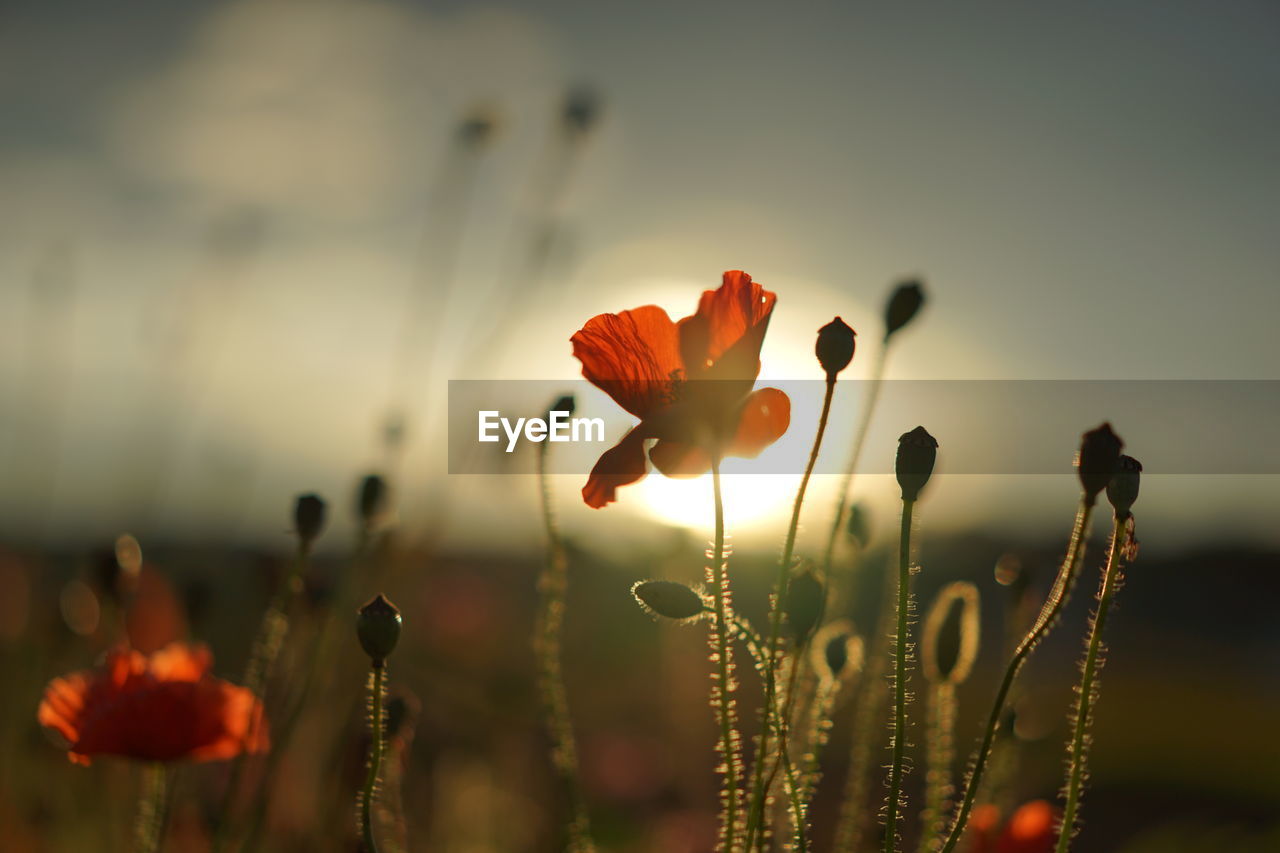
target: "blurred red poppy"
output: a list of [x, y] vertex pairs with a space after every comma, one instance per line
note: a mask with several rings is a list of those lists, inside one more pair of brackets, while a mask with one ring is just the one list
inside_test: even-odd
[[49, 682], [38, 710], [39, 723], [68, 746], [70, 761], [88, 765], [93, 755], [112, 755], [150, 761], [199, 761], [228, 759], [242, 752], [263, 752], [269, 744], [261, 704], [250, 691], [214, 677], [208, 672], [213, 659], [206, 647], [174, 643], [148, 656], [128, 648], [111, 650], [102, 668], [75, 672]]
[[753, 458], [785, 433], [790, 419], [790, 402], [786, 394], [775, 388], [752, 389], [760, 369], [759, 354], [776, 299], [743, 271], [728, 271], [720, 288], [703, 293], [695, 314], [674, 323], [663, 309], [653, 305], [592, 318], [571, 338], [574, 354], [582, 363], [584, 377], [610, 395], [621, 407], [642, 420], [616, 445], [601, 456], [583, 489], [584, 501], [596, 509], [615, 501], [617, 488], [640, 480], [646, 473], [645, 441], [657, 438], [647, 457], [666, 476], [696, 476], [710, 470], [712, 454]]
[[969, 841], [968, 853], [1051, 853], [1055, 846], [1056, 838], [1057, 811], [1052, 804], [1044, 800], [1036, 800], [1024, 804], [1015, 811], [1009, 821], [1001, 826], [999, 809], [991, 804], [974, 809], [966, 833]]

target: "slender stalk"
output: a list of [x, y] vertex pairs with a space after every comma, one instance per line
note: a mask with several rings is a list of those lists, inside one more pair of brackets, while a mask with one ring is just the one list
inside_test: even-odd
[[986, 764], [991, 754], [993, 742], [1010, 691], [1022, 666], [1033, 650], [1052, 628], [1065, 604], [1086, 548], [1086, 539], [1094, 507], [1093, 503], [1083, 497], [1078, 509], [1068, 550], [1053, 586], [1033, 625], [1015, 650], [998, 689], [980, 744], [974, 757], [960, 805], [940, 853], [952, 853], [960, 840], [975, 802]]
[[552, 762], [568, 805], [568, 853], [589, 853], [594, 852], [587, 809], [580, 780], [576, 745], [562, 669], [562, 633], [568, 581], [568, 555], [556, 520], [547, 473], [546, 459], [549, 442], [539, 444], [537, 468], [541, 497], [542, 519], [548, 542], [547, 559], [538, 580], [540, 605], [534, 639], [538, 668], [539, 685], [547, 729], [552, 742]]
[[[766, 723], [771, 712], [777, 718], [780, 739], [785, 731], [787, 717], [779, 713], [777, 706], [777, 660], [781, 640], [782, 622], [788, 600], [790, 574], [804, 498], [818, 457], [827, 425], [836, 382], [835, 374], [829, 374], [826, 380], [824, 399], [815, 437], [804, 473], [797, 491], [780, 561], [772, 599], [769, 640], [766, 656], [765, 693], [762, 713], [766, 722], [761, 728], [752, 769], [753, 780], [747, 827], [748, 850], [763, 821], [767, 796], [764, 767], [767, 755], [770, 726]], [[800, 658], [798, 654], [792, 668], [792, 687], [799, 668]], [[799, 838], [804, 835], [803, 826], [796, 831]], [[798, 849], [807, 850], [806, 841]]]
[[892, 762], [890, 772], [885, 831], [883, 846], [884, 853], [893, 853], [896, 848], [898, 811], [903, 797], [902, 786], [905, 751], [907, 691], [906, 687], [909, 646], [910, 564], [911, 532], [915, 501], [904, 498], [900, 533], [895, 654]]
[[150, 762], [143, 766], [142, 790], [140, 795], [135, 828], [135, 850], [139, 853], [157, 853], [160, 849], [163, 834], [166, 791], [166, 767], [158, 762]]
[[711, 468], [714, 495], [715, 527], [711, 566], [707, 570], [715, 614], [711, 643], [713, 660], [717, 668], [711, 697], [720, 727], [719, 751], [721, 760], [719, 771], [723, 776], [719, 849], [729, 853], [737, 851], [742, 828], [739, 816], [740, 798], [741, 743], [736, 727], [735, 705], [732, 695], [735, 688], [730, 637], [732, 610], [725, 555], [725, 529], [719, 453], [712, 453]]
[[[276, 591], [258, 629], [246, 668], [243, 683], [248, 690], [266, 705], [266, 688], [287, 635], [289, 626], [288, 615], [293, 600], [301, 590], [303, 574], [310, 560], [310, 545], [306, 539], [300, 537], [297, 549], [288, 574]], [[234, 760], [222, 804], [221, 817], [212, 845], [214, 853], [224, 850], [229, 840], [236, 797], [242, 784], [248, 756], [242, 752]], [[246, 742], [252, 739], [255, 733], [252, 729], [246, 735]], [[259, 718], [255, 715], [250, 725], [256, 727]]]
[[925, 810], [922, 817], [922, 829], [919, 848], [920, 853], [927, 853], [944, 831], [949, 797], [952, 791], [952, 764], [954, 753], [954, 731], [956, 707], [955, 685], [949, 681], [942, 681], [931, 686], [928, 716], [927, 763]]
[[362, 790], [360, 818], [362, 845], [362, 853], [379, 853], [374, 834], [372, 815], [373, 802], [376, 795], [384, 747], [384, 734], [383, 703], [385, 662], [376, 660], [372, 663], [371, 684], [371, 701], [370, 724], [371, 744], [366, 779]]
[[1069, 753], [1069, 768], [1063, 817], [1055, 853], [1067, 853], [1075, 830], [1075, 823], [1087, 765], [1088, 730], [1097, 690], [1097, 676], [1104, 662], [1102, 654], [1102, 637], [1110, 608], [1121, 579], [1121, 559], [1128, 538], [1127, 520], [1116, 515], [1109, 554], [1098, 597], [1098, 608], [1091, 625], [1086, 656], [1078, 689], [1074, 730]]

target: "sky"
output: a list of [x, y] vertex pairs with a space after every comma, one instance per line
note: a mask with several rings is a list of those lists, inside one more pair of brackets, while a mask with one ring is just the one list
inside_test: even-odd
[[[286, 528], [290, 497], [313, 488], [345, 503], [357, 476], [386, 464], [380, 431], [390, 409], [403, 408], [409, 426], [399, 475], [406, 523], [449, 506], [449, 535], [465, 544], [496, 522], [519, 544], [537, 537], [533, 482], [448, 476], [443, 455], [447, 379], [568, 380], [578, 375], [567, 340], [591, 315], [654, 302], [683, 317], [725, 269], [746, 269], [780, 296], [762, 361], [771, 379], [809, 379], [812, 331], [838, 313], [863, 333], [853, 376], [868, 370], [884, 293], [901, 276], [922, 276], [931, 296], [924, 315], [896, 344], [888, 375], [913, 379], [1277, 379], [1280, 151], [1280, 14], [1271, 3], [1100, 3], [1073, 4], [544, 2], [493, 4], [318, 0], [129, 3], [105, 15], [97, 3], [9, 1], [0, 12], [0, 469], [0, 535], [15, 540], [111, 537], [125, 529], [275, 543]], [[1276, 477], [1153, 477], [1147, 490], [1155, 529], [1180, 541], [1236, 535], [1272, 540]], [[939, 526], [1066, 524], [1075, 491], [1065, 476], [955, 480], [932, 497]], [[616, 507], [595, 513], [575, 502], [580, 478], [565, 474], [557, 492], [575, 534], [648, 536], [653, 518], [704, 526], [702, 487], [650, 478]], [[599, 121], [570, 143], [556, 120], [565, 91], [577, 85], [599, 96]], [[456, 143], [458, 122], [474, 113], [494, 120], [493, 138], [469, 151]], [[1128, 432], [1133, 452], [1180, 424], [1177, 416]], [[618, 435], [628, 424], [603, 398], [587, 400]], [[864, 487], [891, 511], [892, 485], [870, 477]], [[788, 485], [766, 479], [737, 491], [787, 495]], [[1038, 434], [1014, 415], [1001, 442]], [[1101, 418], [1084, 412], [1060, 432], [1072, 436]], [[832, 436], [831, 459], [844, 452], [848, 424]], [[547, 236], [545, 263], [530, 251], [536, 234]], [[755, 510], [775, 520], [778, 500]]]

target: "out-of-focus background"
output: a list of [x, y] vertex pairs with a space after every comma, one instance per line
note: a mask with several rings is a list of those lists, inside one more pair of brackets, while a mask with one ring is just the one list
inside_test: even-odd
[[[379, 548], [379, 579], [405, 611], [406, 639], [394, 675], [418, 713], [402, 786], [413, 850], [547, 850], [556, 813], [533, 698], [528, 636], [543, 544], [530, 454], [516, 454], [509, 476], [449, 474], [447, 380], [576, 380], [568, 339], [592, 315], [654, 302], [683, 317], [725, 269], [744, 268], [780, 296], [762, 356], [767, 380], [820, 379], [811, 355], [814, 331], [838, 313], [861, 333], [851, 378], [867, 377], [879, 343], [881, 302], [894, 280], [922, 277], [929, 303], [896, 341], [887, 376], [915, 380], [1277, 380], [1279, 128], [1280, 17], [1270, 4], [1086, 3], [1067, 8], [1023, 4], [685, 3], [138, 2], [106, 11], [97, 3], [9, 1], [0, 8], [0, 651], [6, 699], [0, 714], [0, 826], [18, 850], [112, 849], [103, 838], [127, 837], [128, 803], [98, 796], [133, 784], [126, 765], [69, 766], [34, 726], [34, 707], [48, 678], [91, 663], [116, 637], [109, 592], [114, 538], [127, 531], [140, 539], [167, 631], [209, 642], [224, 676], [238, 677], [264, 603], [290, 556], [290, 503], [307, 490], [329, 498], [331, 515], [299, 624], [322, 613], [356, 546], [352, 500], [359, 477], [376, 471], [393, 484], [395, 519]], [[1120, 598], [1099, 717], [1080, 851], [1270, 849], [1280, 818], [1280, 741], [1270, 726], [1280, 709], [1275, 456], [1260, 473], [1204, 473], [1185, 458], [1155, 459], [1137, 509], [1143, 551]], [[625, 592], [641, 576], [698, 581], [711, 516], [707, 483], [647, 478], [602, 512], [580, 503], [581, 474], [558, 474], [554, 493], [573, 552], [567, 669], [594, 815], [609, 850], [705, 851], [715, 803], [703, 631], [650, 623]], [[1020, 554], [1038, 596], [1065, 544], [1076, 489], [1069, 467], [1078, 432], [1110, 417], [1130, 448], [1236, 442], [1238, 418], [1203, 391], [1169, 415], [1125, 422], [1099, 405], [1050, 419], [1010, 410], [988, 446], [1047, 441], [1060, 449], [1063, 474], [939, 476], [922, 508], [920, 602], [949, 579], [974, 579], [986, 597], [987, 633], [978, 676], [962, 691], [958, 749], [967, 755], [1001, 662], [1005, 590], [991, 576], [1001, 554]], [[334, 698], [297, 738], [270, 820], [272, 849], [323, 849], [342, 833], [313, 818], [346, 794], [310, 783], [334, 742], [358, 748], [360, 665], [354, 652], [325, 687]], [[1056, 794], [1071, 682], [1101, 552], [1099, 540], [1066, 619], [1026, 671], [1018, 800]], [[797, 474], [752, 475], [750, 462], [726, 480], [739, 606], [760, 618]], [[176, 849], [200, 849], [223, 770], [190, 768], [173, 830]], [[892, 554], [896, 512], [891, 478], [869, 472], [854, 487], [875, 523], [870, 565]], [[813, 555], [831, 518], [836, 477], [821, 476], [809, 497], [799, 547]], [[842, 466], [863, 397], [842, 392], [823, 460]], [[895, 436], [920, 418], [874, 423], [866, 471], [885, 471]], [[601, 394], [579, 401], [618, 437], [629, 421]], [[788, 442], [806, 446], [817, 412], [798, 404]], [[831, 777], [836, 792], [849, 737], [837, 719]], [[878, 593], [867, 589], [852, 606], [865, 633]], [[814, 816], [823, 839], [835, 795], [824, 791]], [[1275, 417], [1274, 385], [1257, 384], [1258, 405]], [[930, 424], [947, 466], [948, 420]]]

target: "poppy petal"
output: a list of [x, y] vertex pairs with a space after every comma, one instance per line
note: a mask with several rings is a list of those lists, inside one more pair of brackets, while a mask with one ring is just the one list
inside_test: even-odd
[[640, 427], [635, 427], [612, 448], [604, 453], [597, 462], [582, 490], [584, 501], [593, 508], [601, 508], [616, 500], [616, 492], [619, 487], [638, 481], [645, 475], [647, 468], [644, 449], [645, 436]]
[[673, 383], [683, 368], [679, 348], [679, 335], [676, 325], [662, 308], [650, 305], [616, 314], [602, 314], [592, 318], [571, 338], [574, 356], [580, 360], [584, 377], [607, 393], [626, 410], [642, 419], [670, 401]]
[[777, 295], [756, 284], [746, 272], [735, 270], [724, 273], [721, 287], [713, 291], [705, 291], [701, 296], [697, 312], [679, 323], [680, 352], [690, 374], [725, 380], [754, 380], [759, 371], [759, 354]]
[[767, 387], [756, 390], [748, 395], [742, 407], [737, 430], [726, 451], [726, 455], [748, 458], [753, 458], [780, 438], [789, 427], [790, 415], [790, 401], [787, 395], [779, 389]]
[[711, 466], [709, 453], [696, 445], [668, 439], [658, 441], [649, 451], [649, 459], [659, 471], [667, 477], [678, 478], [697, 477], [709, 471]]

